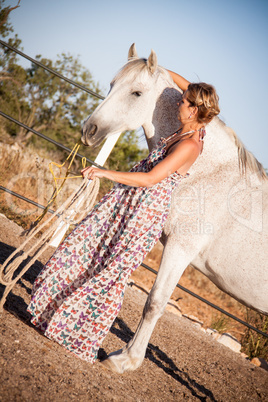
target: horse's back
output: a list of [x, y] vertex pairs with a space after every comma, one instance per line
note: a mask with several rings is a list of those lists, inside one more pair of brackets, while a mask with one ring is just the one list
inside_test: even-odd
[[208, 277], [221, 289], [246, 305], [268, 314], [268, 212], [268, 179], [260, 179], [256, 173], [249, 173], [242, 177], [238, 169], [227, 163], [221, 171], [217, 171], [211, 174], [205, 170], [182, 182], [173, 196], [171, 213], [165, 229], [168, 236], [176, 238], [178, 258], [181, 251], [189, 254], [193, 266], [202, 272]]

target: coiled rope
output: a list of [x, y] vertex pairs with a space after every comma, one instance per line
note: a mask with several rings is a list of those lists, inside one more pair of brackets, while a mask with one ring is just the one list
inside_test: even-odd
[[[52, 175], [55, 187], [53, 192], [47, 204], [47, 205], [43, 211], [36, 219], [31, 225], [30, 228], [25, 231], [24, 230], [24, 234], [29, 234], [38, 224], [41, 221], [48, 211], [50, 206], [53, 204], [63, 187], [64, 184], [67, 179], [77, 178], [81, 178], [81, 175], [77, 176], [69, 176], [69, 175], [73, 162], [81, 144], [81, 141], [75, 144], [75, 145], [66, 159], [63, 164], [59, 164], [54, 162], [49, 162], [49, 169]], [[53, 168], [53, 166], [59, 167], [61, 175], [61, 170], [70, 159], [70, 161], [68, 166], [64, 177], [56, 177]], [[86, 164], [86, 159], [84, 156], [82, 159], [82, 167], [85, 168]], [[60, 184], [58, 184], [58, 180], [62, 180]]]
[[[69, 225], [74, 222], [74, 217], [77, 216], [76, 221], [81, 221], [89, 212], [94, 205], [99, 189], [99, 179], [95, 177], [92, 181], [84, 178], [81, 184], [55, 212], [55, 214], [51, 216], [44, 222], [41, 225], [37, 226], [48, 210], [48, 208], [55, 200], [67, 178], [75, 178], [73, 177], [68, 177], [72, 163], [77, 152], [80, 144], [76, 144], [72, 151], [63, 164], [59, 165], [53, 162], [50, 167], [55, 184], [55, 189], [51, 197], [47, 206], [44, 211], [31, 226], [26, 240], [12, 253], [0, 268], [0, 282], [6, 287], [0, 303], [0, 311], [1, 311], [7, 296], [17, 282], [44, 251], [49, 247], [51, 242], [58, 236], [57, 230], [63, 223]], [[70, 157], [71, 159], [64, 178], [56, 178], [52, 166], [53, 164], [61, 168]], [[26, 259], [26, 264], [17, 275], [14, 275], [16, 271]], [[48, 224], [49, 226], [41, 236], [37, 237], [40, 233]], [[58, 186], [57, 179], [63, 179], [63, 182]], [[53, 223], [52, 220], [57, 216], [57, 218]], [[35, 237], [34, 244], [31, 240]], [[74, 176], [78, 178], [83, 176]]]

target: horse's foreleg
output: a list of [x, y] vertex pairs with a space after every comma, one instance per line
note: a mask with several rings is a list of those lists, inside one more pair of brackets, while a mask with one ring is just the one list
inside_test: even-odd
[[176, 250], [176, 246], [169, 241], [164, 250], [163, 255], [158, 274], [152, 289], [147, 299], [139, 325], [133, 338], [124, 348], [110, 354], [107, 359], [102, 362], [103, 365], [115, 372], [121, 373], [134, 370], [142, 364], [148, 343], [156, 323], [159, 318], [163, 313], [172, 293], [184, 270], [190, 262], [189, 258]]

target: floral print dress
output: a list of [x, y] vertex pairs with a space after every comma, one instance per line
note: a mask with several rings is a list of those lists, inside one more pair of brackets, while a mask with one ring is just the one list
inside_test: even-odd
[[[140, 187], [134, 187], [118, 184], [97, 204], [89, 214], [60, 245], [45, 266], [34, 283], [31, 302], [27, 308], [32, 316], [32, 323], [43, 332], [45, 336], [57, 342], [82, 359], [93, 363], [97, 357], [98, 350], [104, 338], [107, 334], [122, 305], [125, 286], [130, 275], [141, 263], [149, 251], [153, 248], [160, 236], [169, 211], [172, 192], [183, 177], [179, 173], [174, 173], [150, 188]], [[148, 172], [166, 156], [166, 139], [161, 138], [156, 149], [151, 152], [148, 157], [136, 165], [131, 171], [138, 172]]]

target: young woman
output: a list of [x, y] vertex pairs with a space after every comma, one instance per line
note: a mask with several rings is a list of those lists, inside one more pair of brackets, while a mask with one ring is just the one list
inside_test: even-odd
[[184, 92], [182, 99], [178, 105], [178, 118], [180, 122], [180, 129], [166, 139], [162, 137], [155, 149], [129, 172], [120, 172], [89, 167], [82, 170], [82, 175], [89, 178], [104, 177], [118, 183], [94, 208], [90, 213], [61, 244], [47, 263], [33, 285], [33, 298], [27, 310], [33, 315], [32, 321], [47, 337], [56, 341], [84, 360], [94, 363], [100, 345], [111, 326], [121, 307], [126, 283], [130, 275], [141, 263], [160, 237], [168, 214], [172, 192], [186, 175], [188, 170], [202, 151], [206, 125], [219, 112], [218, 97], [214, 88], [206, 83], [191, 84], [181, 76], [170, 71], [171, 77]]

